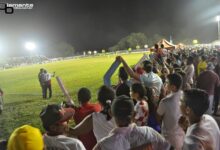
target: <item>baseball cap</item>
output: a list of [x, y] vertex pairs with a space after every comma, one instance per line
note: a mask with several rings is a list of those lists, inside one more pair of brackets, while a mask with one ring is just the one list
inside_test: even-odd
[[52, 105], [49, 105], [41, 111], [40, 116], [40, 117], [42, 121], [43, 126], [47, 131], [51, 125], [58, 123], [60, 123], [70, 120], [73, 116], [75, 112], [74, 109], [70, 108], [64, 108], [59, 105], [55, 104], [50, 104]]
[[43, 150], [44, 146], [43, 139], [42, 135], [39, 129], [37, 128], [35, 128], [29, 125], [24, 125], [14, 130], [10, 137], [8, 141], [7, 149], [10, 150]]

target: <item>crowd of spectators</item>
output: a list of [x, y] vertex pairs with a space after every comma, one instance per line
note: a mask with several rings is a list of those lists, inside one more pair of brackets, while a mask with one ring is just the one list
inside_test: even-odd
[[[138, 150], [173, 150], [220, 150], [220, 132], [218, 124], [212, 116], [218, 115], [218, 107], [220, 91], [220, 52], [211, 49], [207, 50], [202, 49], [191, 51], [187, 50], [175, 51], [166, 49], [162, 46], [156, 45], [156, 48], [151, 55], [149, 60], [143, 60], [141, 64], [137, 67], [130, 67], [122, 56], [117, 56], [110, 69], [115, 70], [121, 64], [118, 75], [119, 81], [117, 85], [110, 85], [110, 82], [105, 80], [106, 85], [102, 85], [99, 89], [97, 95], [98, 103], [94, 104], [90, 103], [91, 95], [89, 88], [83, 87], [79, 89], [77, 95], [79, 106], [72, 104], [65, 105], [51, 104], [41, 110], [40, 116], [45, 133], [42, 135], [38, 129], [29, 125], [25, 125], [14, 130], [8, 140], [1, 142], [1, 147], [10, 150], [85, 150], [125, 150], [129, 149]], [[69, 126], [69, 119], [74, 119], [76, 126]], [[108, 71], [111, 75], [114, 71]], [[108, 75], [104, 77], [111, 79]]]

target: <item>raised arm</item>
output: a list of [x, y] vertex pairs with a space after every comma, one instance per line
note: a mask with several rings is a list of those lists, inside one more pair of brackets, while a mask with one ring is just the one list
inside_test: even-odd
[[121, 61], [125, 69], [125, 70], [129, 75], [131, 77], [139, 81], [140, 81], [140, 79], [139, 75], [132, 70], [128, 65], [124, 59], [120, 56], [117, 56], [116, 59], [117, 60]]
[[117, 69], [121, 62], [117, 60], [115, 60], [111, 66], [105, 74], [103, 80], [104, 78], [104, 85], [109, 86], [111, 86], [111, 80], [110, 80], [116, 69]]

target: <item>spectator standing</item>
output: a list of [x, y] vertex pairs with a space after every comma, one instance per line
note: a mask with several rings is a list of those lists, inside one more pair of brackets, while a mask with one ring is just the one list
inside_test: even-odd
[[204, 71], [200, 74], [199, 75], [197, 79], [197, 86], [196, 86], [197, 88], [205, 90], [209, 95], [209, 108], [206, 113], [211, 115], [213, 113], [213, 109], [214, 93], [215, 91], [220, 84], [220, 81], [218, 75], [212, 70], [214, 69], [212, 65], [213, 64], [208, 64], [207, 68], [208, 69]]
[[49, 90], [49, 98], [53, 97], [52, 96], [52, 88], [51, 81], [51, 77], [54, 77], [55, 75], [55, 71], [53, 74], [49, 73], [45, 70], [44, 69], [43, 80], [44, 84], [43, 97], [45, 100], [47, 97], [47, 90]]
[[202, 71], [205, 71], [207, 67], [206, 56], [203, 55], [200, 60], [197, 67], [197, 71], [198, 73], [197, 72], [198, 76]]
[[149, 114], [149, 110], [147, 101], [147, 97], [145, 97], [146, 93], [146, 90], [144, 86], [140, 83], [134, 83], [131, 88], [131, 96], [137, 103], [135, 105], [134, 110], [135, 114], [134, 121], [138, 126], [142, 126], [147, 125], [148, 116]]
[[[99, 104], [92, 104], [89, 102], [91, 99], [91, 94], [90, 90], [84, 87], [82, 88], [80, 88], [77, 95], [80, 106], [81, 107], [75, 107], [74, 110], [75, 108], [74, 120], [77, 126], [81, 121], [85, 118], [85, 117], [94, 112], [100, 112], [101, 110], [101, 105]], [[79, 135], [78, 138], [83, 144], [87, 150], [92, 150], [92, 149], [95, 145], [97, 142], [95, 137], [93, 131], [89, 131], [91, 132], [81, 135]]]
[[78, 125], [73, 128], [70, 128], [70, 135], [75, 136], [77, 136], [85, 134], [91, 132], [89, 131], [93, 131], [97, 141], [98, 141], [109, 134], [108, 133], [116, 126], [114, 119], [112, 119], [110, 110], [112, 101], [115, 97], [115, 93], [113, 89], [104, 85], [105, 86], [101, 86], [98, 92], [98, 98], [97, 98], [102, 107], [102, 110], [99, 112], [94, 112], [83, 119]]
[[109, 135], [100, 140], [95, 147], [94, 150], [115, 150], [142, 149], [146, 149], [163, 150], [167, 150], [169, 145], [168, 144], [162, 136], [157, 132], [151, 128], [146, 126], [140, 127], [136, 126], [132, 121], [134, 112], [134, 105], [132, 101], [129, 97], [123, 95], [118, 97], [113, 101], [113, 103], [111, 109], [112, 114], [117, 125], [109, 134]]
[[183, 83], [183, 87], [184, 85], [183, 89], [188, 89], [192, 87], [194, 82], [193, 79], [195, 71], [193, 63], [193, 57], [191, 56], [189, 57], [188, 57], [187, 61], [187, 65], [185, 69], [184, 68], [185, 75], [186, 73], [185, 78], [185, 83]]
[[145, 86], [153, 89], [154, 91], [155, 89], [155, 100], [158, 101], [163, 85], [161, 78], [156, 74], [153, 71], [153, 67], [151, 63], [148, 62], [150, 61], [144, 61], [143, 64], [143, 68], [145, 72], [146, 73], [144, 73], [140, 75], [136, 73], [130, 68], [126, 62], [121, 56], [117, 56], [116, 59], [121, 61], [126, 71], [129, 75], [131, 77], [142, 83]]
[[184, 133], [184, 132], [180, 126], [179, 127], [178, 121], [181, 115], [181, 113], [179, 105], [181, 95], [181, 91], [182, 79], [180, 75], [173, 73], [175, 74], [170, 74], [167, 76], [168, 80], [168, 90], [172, 92], [160, 101], [157, 111], [157, 114], [158, 122], [162, 123], [161, 131], [166, 140], [177, 150], [181, 150], [183, 145]]
[[[218, 110], [218, 107], [220, 99], [220, 91], [219, 93], [220, 89], [220, 86], [218, 86], [215, 91], [214, 100], [214, 115], [219, 115], [217, 114]], [[220, 80], [220, 54], [218, 54], [216, 65], [214, 70], [217, 75], [218, 75], [218, 76]]]
[[[44, 74], [44, 70], [45, 69], [41, 68], [39, 73], [38, 74], [38, 79], [41, 87], [42, 93], [43, 96], [45, 94], [43, 94], [44, 92], [45, 80], [44, 82], [45, 79]], [[44, 98], [45, 97], [43, 97], [43, 98]]]
[[124, 67], [120, 67], [119, 70], [119, 76], [118, 74], [119, 81], [118, 85], [115, 87], [116, 91], [116, 96], [124, 95], [131, 96], [129, 95], [130, 93], [130, 84], [128, 80], [128, 75], [125, 70]]
[[209, 97], [208, 93], [203, 90], [196, 89], [192, 89], [190, 90], [186, 90], [184, 93], [183, 99], [181, 101], [181, 109], [187, 120], [189, 120], [189, 126], [187, 129], [186, 135], [184, 140], [183, 149], [184, 150], [220, 150], [220, 131], [217, 122], [209, 115], [204, 115], [207, 110], [209, 106]]

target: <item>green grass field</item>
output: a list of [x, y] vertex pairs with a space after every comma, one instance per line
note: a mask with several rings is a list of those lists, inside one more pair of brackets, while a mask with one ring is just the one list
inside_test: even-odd
[[[115, 59], [115, 54], [110, 56], [102, 56], [90, 58], [85, 58], [68, 60], [56, 62], [45, 64], [41, 64], [29, 66], [21, 67], [0, 71], [0, 86], [4, 92], [4, 103], [5, 103], [3, 112], [0, 116], [0, 139], [8, 138], [10, 134], [15, 128], [25, 124], [29, 124], [39, 128], [43, 131], [40, 120], [39, 115], [40, 112], [43, 107], [50, 103], [59, 103], [65, 99], [57, 83], [55, 78], [52, 79], [52, 83], [53, 95], [52, 99], [48, 100], [43, 100], [41, 94], [41, 89], [38, 80], [37, 76], [40, 68], [45, 68], [51, 73], [55, 71], [57, 76], [60, 76], [75, 102], [77, 103], [76, 98], [76, 93], [80, 87], [87, 87], [91, 90], [92, 94], [92, 101], [96, 101], [97, 90], [103, 83], [103, 76], [112, 63]], [[131, 65], [135, 64], [142, 56], [144, 54], [130, 54], [128, 55], [123, 55], [124, 59]], [[117, 84], [117, 70], [112, 79], [112, 84]]]

